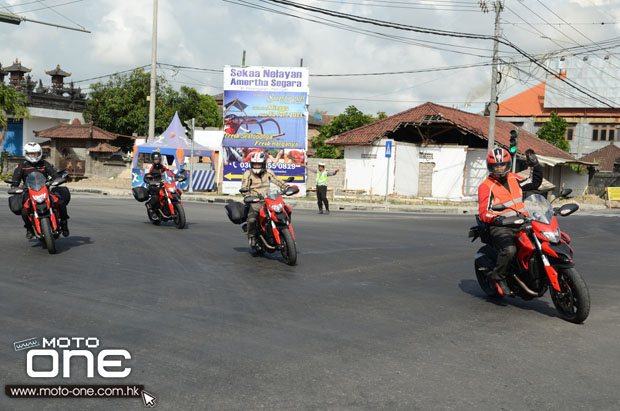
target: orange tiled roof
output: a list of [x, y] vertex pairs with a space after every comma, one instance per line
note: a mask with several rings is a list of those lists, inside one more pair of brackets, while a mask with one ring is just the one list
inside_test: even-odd
[[544, 100], [546, 84], [543, 82], [508, 99], [499, 103], [499, 109], [496, 116], [510, 117], [517, 116], [536, 116], [543, 115], [544, 109]]
[[[483, 139], [488, 139], [489, 118], [476, 114], [470, 113], [429, 102], [367, 125], [342, 133], [327, 140], [327, 144], [340, 145], [370, 145], [376, 140], [381, 139], [386, 133], [394, 130], [400, 123], [420, 123], [425, 122], [424, 117], [430, 115], [440, 115], [446, 120], [462, 128]], [[542, 140], [535, 135], [520, 129], [519, 138], [519, 147], [518, 152], [523, 155], [526, 149], [533, 149], [540, 155], [571, 160], [575, 159], [572, 155]], [[514, 129], [514, 125], [503, 120], [497, 119], [496, 124], [495, 139], [496, 143], [504, 147], [508, 148], [510, 144], [510, 131]]]

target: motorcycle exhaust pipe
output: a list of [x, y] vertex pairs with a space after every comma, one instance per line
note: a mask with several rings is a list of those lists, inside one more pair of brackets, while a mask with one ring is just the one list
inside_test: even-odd
[[277, 249], [274, 247], [269, 245], [263, 235], [260, 235], [259, 237], [262, 241], [266, 248], [273, 250]]
[[513, 275], [514, 278], [519, 285], [529, 294], [533, 296], [538, 296], [538, 293], [535, 292], [530, 289], [527, 286], [517, 275]]

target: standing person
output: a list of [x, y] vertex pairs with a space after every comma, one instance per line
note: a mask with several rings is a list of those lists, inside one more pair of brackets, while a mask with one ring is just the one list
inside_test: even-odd
[[325, 169], [325, 163], [319, 161], [318, 165], [318, 169], [308, 166], [307, 165], [307, 169], [313, 172], [316, 172], [316, 190], [317, 194], [318, 214], [323, 214], [323, 203], [325, 206], [326, 214], [329, 214], [329, 203], [327, 197], [327, 189], [328, 177], [338, 174], [339, 168], [332, 172]]
[[[274, 184], [282, 189], [286, 189], [289, 185], [277, 177], [271, 170], [267, 170], [266, 165], [266, 155], [262, 152], [254, 152], [250, 159], [250, 164], [251, 168], [243, 173], [241, 187], [250, 190], [243, 196], [256, 196], [258, 195], [267, 196], [269, 193], [270, 184]], [[248, 240], [251, 247], [255, 247], [256, 237], [256, 222], [259, 213], [264, 204], [264, 200], [257, 203], [251, 203], [248, 211], [247, 224], [247, 228]]]
[[[542, 169], [533, 150], [529, 149], [526, 152], [526, 161], [531, 170], [532, 182], [525, 184], [524, 178], [510, 172], [512, 160], [509, 152], [503, 148], [495, 148], [489, 152], [486, 161], [489, 175], [478, 188], [479, 214], [481, 220], [490, 225], [489, 231], [492, 241], [499, 250], [496, 264], [494, 270], [489, 274], [489, 278], [493, 281], [500, 295], [510, 295], [511, 291], [505, 280], [507, 276], [510, 263], [517, 251], [515, 244], [515, 237], [518, 230], [502, 225], [502, 220], [507, 217], [517, 216], [517, 211], [527, 215], [523, 201], [523, 192], [536, 190], [542, 182]], [[510, 207], [500, 212], [493, 211], [492, 206], [501, 204]]]

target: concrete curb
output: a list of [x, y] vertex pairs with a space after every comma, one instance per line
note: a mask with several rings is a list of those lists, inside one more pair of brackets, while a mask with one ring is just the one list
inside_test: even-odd
[[[435, 214], [472, 215], [478, 214], [478, 206], [459, 205], [453, 206], [435, 205], [398, 205], [390, 204], [387, 208], [384, 204], [362, 203], [331, 201], [332, 210], [353, 211], [390, 212], [409, 212]], [[197, 202], [216, 203], [225, 204], [234, 201], [241, 201], [241, 196], [223, 196], [204, 194], [192, 194], [185, 192], [183, 195], [183, 201]], [[117, 189], [107, 189], [72, 187], [68, 187], [72, 193], [87, 193], [113, 197], [133, 197], [131, 190]], [[289, 199], [285, 202], [295, 209], [307, 209], [314, 210], [318, 208], [315, 200]], [[584, 211], [605, 210], [610, 210], [605, 205], [580, 204], [580, 210]]]

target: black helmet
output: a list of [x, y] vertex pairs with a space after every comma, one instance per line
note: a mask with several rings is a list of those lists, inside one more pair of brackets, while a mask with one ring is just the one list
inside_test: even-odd
[[156, 151], [155, 151], [151, 153], [151, 162], [156, 165], [162, 164], [161, 163], [162, 157], [160, 152]]

